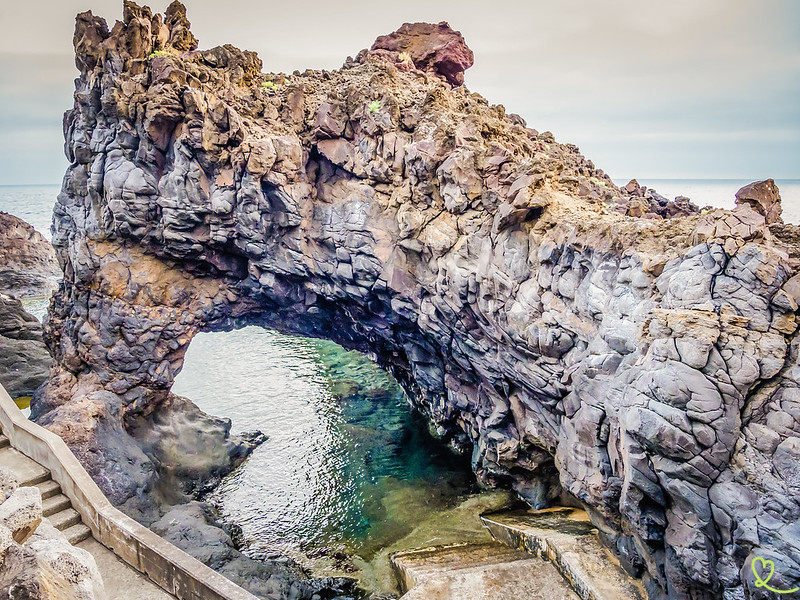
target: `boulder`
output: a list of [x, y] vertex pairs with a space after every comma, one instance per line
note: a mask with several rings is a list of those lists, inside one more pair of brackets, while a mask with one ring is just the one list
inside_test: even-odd
[[42, 326], [36, 318], [24, 310], [20, 301], [4, 294], [0, 294], [0, 382], [12, 398], [33, 395], [35, 391], [48, 377], [52, 363], [52, 359], [42, 339]]
[[768, 179], [751, 183], [738, 190], [735, 195], [737, 206], [742, 205], [747, 205], [765, 218], [767, 224], [782, 223], [781, 215], [782, 211], [781, 200], [779, 190], [773, 179]]
[[[369, 51], [373, 54], [383, 51], [406, 55], [416, 68], [429, 72], [444, 79], [453, 87], [464, 84], [464, 71], [474, 64], [474, 56], [460, 32], [453, 30], [446, 21], [438, 24], [422, 23], [405, 23], [395, 32], [378, 37]], [[399, 60], [403, 63], [404, 56]]]
[[48, 296], [57, 288], [62, 275], [52, 244], [29, 224], [17, 217], [0, 211], [0, 293], [14, 295], [22, 298]]

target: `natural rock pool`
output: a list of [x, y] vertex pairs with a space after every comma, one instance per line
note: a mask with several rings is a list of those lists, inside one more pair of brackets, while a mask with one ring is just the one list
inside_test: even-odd
[[246, 553], [254, 557], [280, 553], [296, 556], [306, 563], [313, 558], [318, 569], [323, 563], [341, 573], [361, 568], [380, 551], [410, 533], [427, 516], [454, 508], [476, 489], [467, 456], [457, 456], [428, 433], [423, 417], [412, 414], [402, 390], [393, 379], [360, 353], [348, 351], [331, 342], [286, 336], [257, 326], [230, 332], [198, 335], [190, 346], [183, 369], [172, 388], [175, 393], [189, 397], [207, 413], [231, 418], [233, 432], [259, 429], [270, 437], [240, 468], [231, 474], [206, 499], [218, 506], [225, 519], [242, 527]]

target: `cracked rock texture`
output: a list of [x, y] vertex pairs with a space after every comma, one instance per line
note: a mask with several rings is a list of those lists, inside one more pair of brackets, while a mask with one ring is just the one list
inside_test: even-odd
[[58, 365], [33, 407], [36, 419], [61, 433], [117, 505], [151, 492], [165, 476], [142, 423], [174, 404], [169, 390], [195, 333], [258, 324], [297, 334], [329, 338], [366, 353], [395, 374], [412, 401], [453, 445], [472, 452], [474, 469], [482, 484], [512, 487], [535, 507], [565, 496], [582, 503], [630, 573], [642, 577], [652, 598], [686, 599], [765, 597], [753, 584], [750, 560], [761, 555], [776, 563], [771, 586], [788, 589], [800, 583], [800, 341], [797, 319], [800, 283], [796, 227], [780, 224], [778, 202], [756, 189], [741, 194], [738, 208], [700, 213], [685, 198], [670, 202], [633, 183], [620, 190], [573, 146], [528, 128], [523, 120], [462, 87], [459, 75], [415, 64], [418, 49], [400, 58], [404, 38], [437, 26], [411, 24], [395, 32], [391, 47], [361, 53], [338, 71], [264, 75], [259, 57], [228, 45], [200, 52], [177, 2], [161, 17], [126, 1], [123, 21], [111, 28], [90, 13], [79, 14], [74, 41], [80, 75], [64, 127], [69, 166], [55, 210], [53, 242], [64, 269], [64, 282], [52, 302], [45, 336]]
[[17, 217], [0, 211], [0, 293], [12, 294], [18, 297], [30, 297], [49, 296], [57, 287], [62, 275], [55, 253], [50, 243], [29, 224]]
[[12, 398], [33, 395], [35, 390], [49, 377], [53, 361], [42, 339], [42, 327], [36, 317], [26, 312], [19, 299], [0, 293], [0, 382]]
[[0, 597], [24, 600], [105, 600], [106, 596], [102, 580], [94, 559], [87, 551], [72, 546], [64, 535], [43, 518], [40, 491], [34, 487], [17, 487], [17, 480], [7, 471], [0, 469]]

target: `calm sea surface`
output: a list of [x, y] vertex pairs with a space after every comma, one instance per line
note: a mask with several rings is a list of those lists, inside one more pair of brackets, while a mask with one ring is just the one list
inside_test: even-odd
[[[451, 508], [474, 489], [467, 458], [457, 458], [428, 435], [425, 424], [409, 412], [404, 395], [395, 382], [363, 356], [328, 342], [292, 337], [254, 326], [231, 332], [198, 335], [189, 348], [184, 367], [172, 390], [193, 400], [206, 412], [232, 419], [234, 432], [259, 429], [270, 437], [243, 466], [223, 481], [210, 498], [228, 519], [242, 526], [248, 553], [257, 556], [281, 551], [297, 555], [329, 547], [367, 559], [412, 530], [420, 514]], [[49, 223], [59, 186], [0, 187], [0, 209], [22, 217], [49, 238]], [[733, 208], [734, 192], [748, 182], [743, 180], [638, 180], [668, 197], [686, 195], [699, 205]], [[800, 223], [800, 180], [780, 181], [785, 221]], [[28, 301], [28, 309], [41, 317], [46, 309], [46, 301]]]

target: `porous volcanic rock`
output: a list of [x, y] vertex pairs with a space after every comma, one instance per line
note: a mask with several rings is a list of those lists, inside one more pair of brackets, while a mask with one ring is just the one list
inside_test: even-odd
[[782, 212], [781, 199], [778, 187], [772, 179], [762, 181], [754, 182], [747, 185], [738, 190], [735, 195], [737, 205], [747, 204], [755, 211], [764, 216], [767, 224], [769, 225], [783, 222], [780, 216]]
[[166, 513], [162, 519], [152, 525], [152, 529], [167, 540], [221, 573], [252, 593], [269, 600], [329, 598], [347, 600], [353, 597], [354, 580], [346, 578], [308, 578], [301, 567], [294, 562], [283, 557], [277, 559], [255, 560], [246, 556], [236, 549], [230, 537], [220, 526], [210, 508], [202, 502], [191, 502], [175, 507]]
[[0, 469], [0, 487], [3, 491], [0, 495], [0, 597], [24, 600], [106, 600], [104, 586], [94, 558], [85, 550], [72, 546], [63, 533], [54, 528], [43, 516], [41, 495], [37, 487], [17, 487], [17, 482], [9, 472]]
[[13, 295], [20, 298], [29, 297], [49, 296], [58, 286], [62, 273], [50, 242], [46, 239], [29, 224], [17, 217], [0, 211], [0, 293]]
[[0, 293], [0, 382], [12, 398], [32, 396], [35, 390], [48, 378], [53, 361], [42, 338], [42, 327], [37, 318], [25, 311], [19, 299]]
[[[58, 366], [33, 407], [36, 419], [60, 431], [81, 460], [110, 461], [91, 472], [118, 503], [157, 486], [161, 472], [130, 434], [130, 425], [168, 405], [171, 386], [194, 334], [255, 324], [308, 336], [324, 337], [365, 352], [393, 373], [414, 403], [453, 445], [472, 452], [474, 471], [484, 485], [513, 487], [536, 507], [565, 494], [580, 502], [631, 573], [642, 577], [652, 599], [738, 598], [754, 588], [747, 567], [753, 556], [769, 556], [777, 564], [774, 585], [787, 589], [800, 583], [800, 488], [793, 463], [800, 434], [800, 357], [797, 231], [785, 224], [773, 235], [764, 216], [747, 205], [699, 214], [690, 204], [679, 211], [617, 187], [572, 145], [561, 144], [461, 86], [453, 88], [442, 78], [380, 60], [348, 61], [342, 70], [263, 75], [257, 55], [227, 46], [197, 52], [181, 17], [174, 26], [127, 2], [126, 17], [111, 30], [89, 12], [76, 20], [76, 102], [64, 120], [69, 165], [55, 211], [53, 241], [66, 274], [44, 327]], [[129, 469], [102, 470], [129, 462], [135, 467], [137, 485], [125, 487]], [[641, 201], [641, 219], [617, 207]]]
[[461, 86], [464, 82], [464, 71], [474, 64], [474, 56], [472, 50], [467, 46], [460, 32], [452, 30], [447, 22], [442, 22], [436, 25], [427, 23], [406, 23], [393, 33], [381, 36], [376, 39], [366, 56], [389, 56], [401, 63], [410, 62], [414, 67], [445, 79], [451, 86]]

